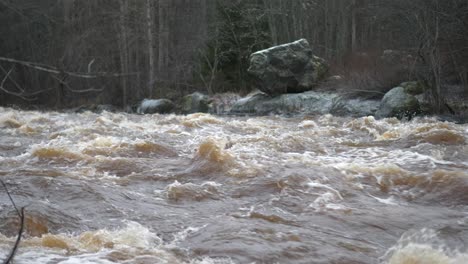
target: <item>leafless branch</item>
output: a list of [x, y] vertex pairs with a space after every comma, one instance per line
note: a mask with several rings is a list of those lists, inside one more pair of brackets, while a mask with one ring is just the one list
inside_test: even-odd
[[24, 94], [24, 89], [23, 91], [19, 93], [11, 91], [10, 91], [3, 86], [11, 73], [13, 69], [13, 66], [6, 74], [0, 85], [0, 90], [8, 94], [22, 98], [24, 100], [29, 101], [33, 101], [36, 99], [34, 98], [30, 98], [28, 97], [35, 95], [33, 94]]
[[12, 80], [10, 76], [11, 73], [13, 69], [13, 67], [7, 72], [2, 68], [2, 69], [6, 74], [0, 85], [0, 90], [6, 93], [20, 98], [27, 101], [33, 101], [38, 99], [34, 96], [47, 91], [51, 90], [50, 88], [48, 89], [40, 90], [35, 92], [29, 93], [25, 93], [25, 90], [19, 87], [17, 83], [14, 83], [21, 92], [17, 92], [11, 91], [4, 87], [4, 84], [9, 77], [11, 81]]
[[91, 68], [93, 64], [95, 61], [95, 59], [92, 59], [88, 65], [88, 73], [90, 73], [91, 72]]
[[47, 72], [53, 74], [60, 75], [58, 74], [63, 74], [74, 77], [88, 79], [92, 79], [106, 77], [119, 77], [124, 76], [135, 75], [139, 73], [117, 73], [99, 72], [88, 74], [83, 73], [73, 72], [64, 71], [52, 66], [33, 62], [18, 60], [10, 58], [0, 57], [0, 61], [3, 61], [18, 64], [35, 69], [40, 71]]
[[[44, 64], [20, 60], [12, 59], [13, 58], [0, 57], [0, 61], [3, 61], [20, 65], [51, 74], [51, 77], [55, 79], [68, 90], [74, 93], [100, 92], [104, 89], [91, 89], [79, 90], [71, 88], [65, 80], [68, 76], [79, 78], [90, 79], [110, 77], [118, 77], [132, 75], [137, 73], [109, 73], [105, 72], [89, 73], [81, 73], [64, 71], [52, 66]], [[23, 100], [32, 101], [38, 99], [33, 96], [52, 90], [51, 88], [47, 89], [40, 90], [32, 93], [25, 93], [25, 90], [21, 88], [18, 84], [11, 79], [10, 75], [13, 67], [6, 75], [2, 82], [0, 86], [0, 90], [8, 94], [22, 98]], [[6, 89], [3, 85], [9, 77], [21, 92], [16, 92]], [[88, 66], [88, 70], [90, 70], [92, 64], [94, 61], [93, 59]]]
[[51, 77], [57, 80], [57, 81], [63, 85], [68, 90], [74, 93], [80, 93], [97, 92], [101, 92], [105, 89], [92, 89], [78, 90], [71, 88], [69, 84], [63, 79], [61, 79], [55, 76], [53, 76]]
[[7, 80], [13, 69], [13, 66], [6, 74], [0, 85], [0, 87], [3, 87], [6, 80]]
[[11, 263], [17, 250], [19, 246], [24, 229], [24, 207], [22, 207], [19, 210], [10, 194], [6, 185], [1, 179], [0, 182], [5, 190], [20, 220], [20, 229], [19, 227], [17, 238], [15, 242], [14, 246], [10, 252], [9, 256], [4, 260], [3, 264], [7, 264]]
[[[12, 82], [18, 90], [22, 93], [25, 91], [10, 75], [9, 78], [10, 82]], [[8, 75], [8, 73], [0, 64], [0, 69], [4, 74]], [[13, 67], [12, 69], [14, 69]]]

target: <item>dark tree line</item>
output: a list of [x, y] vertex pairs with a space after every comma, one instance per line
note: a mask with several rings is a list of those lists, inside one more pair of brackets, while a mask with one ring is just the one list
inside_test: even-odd
[[25, 101], [61, 107], [90, 103], [108, 103], [118, 105], [127, 105], [146, 97], [159, 97], [170, 91], [179, 93], [192, 86], [194, 59], [194, 51], [201, 48], [207, 33], [207, 9], [205, 0], [161, 0], [157, 1], [151, 0], [91, 0], [87, 1], [69, 0], [1, 0], [0, 5], [0, 28], [2, 35], [0, 39], [0, 61], [1, 94], [0, 103], [4, 104]]
[[[424, 81], [430, 87], [434, 106], [440, 109], [446, 92], [454, 86], [468, 88], [468, 1], [462, 0], [192, 0], [0, 0], [0, 104], [22, 103], [61, 107], [69, 107], [82, 104], [105, 103], [126, 106], [147, 97], [177, 97], [196, 90], [212, 93], [228, 91], [245, 92], [252, 89], [247, 72], [249, 53], [269, 46], [304, 38], [308, 39], [316, 54], [325, 58], [330, 62], [333, 71], [355, 81], [354, 85], [390, 89], [393, 83], [381, 81], [392, 71], [401, 79], [415, 79]], [[392, 50], [408, 56], [404, 71], [396, 71], [391, 67], [375, 67], [384, 50]]]

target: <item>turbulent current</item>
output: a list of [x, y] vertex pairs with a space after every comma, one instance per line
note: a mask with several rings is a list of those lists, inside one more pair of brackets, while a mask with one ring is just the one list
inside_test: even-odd
[[[25, 228], [19, 249], [15, 256], [15, 263], [258, 263], [370, 263], [411, 264], [440, 263], [463, 264], [468, 262], [468, 126], [438, 121], [434, 118], [420, 118], [409, 121], [390, 119], [376, 120], [372, 117], [355, 118], [326, 115], [288, 118], [279, 116], [257, 117], [223, 117], [206, 114], [178, 115], [135, 115], [120, 113], [68, 113], [21, 111], [0, 107], [0, 176], [18, 207], [25, 207]], [[11, 252], [20, 226], [18, 216], [3, 187], [0, 191], [0, 262]]]

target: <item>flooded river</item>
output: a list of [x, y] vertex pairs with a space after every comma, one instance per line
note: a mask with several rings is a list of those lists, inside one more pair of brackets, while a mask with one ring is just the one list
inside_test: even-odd
[[[403, 123], [395, 119], [376, 120], [372, 117], [356, 118], [335, 117], [330, 115], [294, 117], [223, 117], [201, 114], [184, 116], [170, 115], [133, 115], [121, 113], [66, 113], [23, 111], [0, 107], [0, 178], [5, 182], [17, 205], [25, 208], [26, 229], [15, 259], [15, 263], [263, 263], [389, 263], [393, 264], [426, 263], [468, 263], [468, 125], [439, 122], [432, 118], [422, 118]], [[3, 188], [0, 192], [0, 261], [6, 258], [16, 238], [20, 222]]]

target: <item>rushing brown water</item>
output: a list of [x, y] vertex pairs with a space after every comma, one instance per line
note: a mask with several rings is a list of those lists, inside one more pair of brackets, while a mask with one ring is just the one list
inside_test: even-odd
[[[26, 230], [14, 263], [344, 263], [468, 263], [468, 126], [440, 122], [430, 118], [401, 122], [395, 119], [376, 120], [371, 117], [353, 119], [326, 115], [290, 118], [278, 117], [219, 117], [206, 114], [196, 114], [187, 116], [165, 115], [92, 114], [41, 113], [0, 108], [0, 177], [7, 185], [17, 205], [26, 207]], [[13, 207], [3, 189], [0, 193], [0, 260], [5, 258], [14, 243], [19, 223]]]

